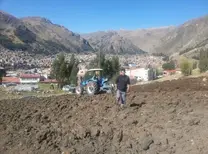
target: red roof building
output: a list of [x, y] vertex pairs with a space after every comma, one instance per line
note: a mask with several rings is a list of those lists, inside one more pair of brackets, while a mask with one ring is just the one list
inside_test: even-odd
[[20, 77], [20, 83], [25, 84], [38, 84], [36, 83], [40, 82], [40, 78], [41, 78], [40, 74], [21, 74]]
[[176, 73], [176, 70], [164, 70], [163, 73], [165, 75], [171, 75]]
[[2, 83], [14, 83], [19, 84], [20, 83], [20, 79], [17, 77], [3, 77], [2, 79]]
[[22, 74], [21, 73], [20, 78], [40, 78], [41, 77], [40, 74]]

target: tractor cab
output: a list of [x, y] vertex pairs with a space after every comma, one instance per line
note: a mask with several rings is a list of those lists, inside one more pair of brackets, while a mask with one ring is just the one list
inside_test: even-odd
[[87, 84], [88, 82], [93, 81], [97, 83], [98, 84], [100, 85], [98, 86], [102, 86], [104, 81], [107, 81], [107, 79], [103, 78], [103, 69], [97, 68], [99, 69], [90, 69], [87, 71], [82, 79], [81, 83], [83, 86]]
[[108, 79], [103, 77], [103, 69], [99, 68], [95, 68], [97, 69], [90, 69], [86, 71], [82, 79], [81, 80], [80, 84], [76, 89], [76, 93], [78, 94], [82, 94], [83, 91], [86, 91], [89, 95], [93, 95], [99, 93], [99, 91], [104, 91], [102, 90], [106, 91], [110, 89], [110, 88], [107, 83]]

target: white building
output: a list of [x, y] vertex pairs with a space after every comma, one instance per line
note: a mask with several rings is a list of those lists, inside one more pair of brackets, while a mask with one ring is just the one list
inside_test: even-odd
[[127, 75], [131, 78], [137, 78], [137, 80], [148, 81], [149, 79], [148, 73], [149, 69], [141, 68], [134, 68], [136, 69], [132, 69], [126, 70], [126, 75]]
[[23, 84], [38, 84], [36, 83], [40, 82], [40, 75], [38, 74], [21, 74], [20, 77], [20, 83]]
[[7, 77], [17, 77], [19, 75], [15, 72], [11, 71], [7, 71], [6, 74]]

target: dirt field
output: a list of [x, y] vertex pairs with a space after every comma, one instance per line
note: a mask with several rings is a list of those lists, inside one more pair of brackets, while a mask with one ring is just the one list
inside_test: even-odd
[[0, 153], [3, 154], [27, 154], [59, 154], [63, 153], [68, 154], [145, 154], [208, 154], [208, 148], [208, 81], [203, 81], [203, 78], [194, 78], [192, 79], [181, 79], [177, 81], [168, 81], [146, 85], [132, 87], [132, 92], [128, 95], [127, 108], [121, 109], [117, 106], [114, 100], [114, 96], [104, 94], [91, 97], [85, 96], [81, 97], [68, 95], [46, 98], [36, 98], [16, 100], [5, 100], [0, 102]]

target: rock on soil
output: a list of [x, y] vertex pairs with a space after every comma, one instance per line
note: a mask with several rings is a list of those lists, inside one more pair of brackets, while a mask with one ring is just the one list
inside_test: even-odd
[[161, 154], [208, 154], [208, 130], [207, 132], [208, 124], [208, 87], [204, 85], [202, 78], [195, 78], [193, 79], [186, 79], [175, 81], [152, 84], [132, 87], [131, 93], [127, 95], [127, 108], [121, 109], [115, 104], [115, 96], [104, 94], [91, 97], [87, 96], [82, 97], [78, 96], [68, 95], [45, 98], [33, 98], [8, 100], [0, 101], [0, 154], [7, 154], [13, 153], [18, 154], [38, 154], [42, 153], [47, 154], [105, 154]]

